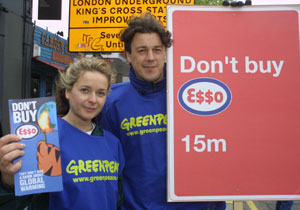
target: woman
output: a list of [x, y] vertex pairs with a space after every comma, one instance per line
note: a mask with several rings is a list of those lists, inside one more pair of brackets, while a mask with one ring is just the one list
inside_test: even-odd
[[[95, 122], [95, 118], [100, 112], [104, 106], [110, 85], [111, 72], [108, 64], [102, 60], [95, 58], [83, 58], [69, 66], [65, 72], [61, 73], [57, 83], [56, 95], [58, 114], [58, 128], [60, 143], [63, 184], [64, 189], [60, 192], [50, 193], [49, 209], [106, 209], [108, 210], [117, 209], [118, 191], [118, 177], [123, 169], [124, 165], [124, 159], [122, 150], [118, 139], [110, 133], [100, 128]], [[13, 183], [13, 174], [17, 172], [21, 167], [21, 162], [12, 163], [13, 160], [24, 155], [23, 149], [25, 145], [18, 142], [18, 136], [10, 134], [0, 139], [0, 168], [2, 185], [8, 189], [12, 187]], [[24, 203], [31, 205], [31, 209], [38, 208], [36, 201], [41, 202], [38, 198], [27, 198], [19, 202], [20, 209], [24, 208]], [[104, 170], [99, 170], [102, 165]]]

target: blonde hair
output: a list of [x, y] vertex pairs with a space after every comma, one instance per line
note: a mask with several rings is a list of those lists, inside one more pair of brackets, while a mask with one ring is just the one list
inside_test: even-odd
[[101, 59], [96, 57], [92, 57], [90, 58], [82, 58], [66, 67], [67, 68], [63, 71], [59, 71], [59, 76], [56, 82], [56, 91], [55, 93], [57, 105], [57, 112], [58, 116], [62, 117], [68, 113], [70, 107], [69, 105], [69, 101], [66, 99], [65, 94], [66, 89], [71, 90], [73, 87], [74, 83], [78, 80], [82, 73], [87, 71], [98, 72], [102, 74], [107, 78], [108, 82], [108, 90], [110, 86], [111, 76], [112, 74], [111, 69], [108, 63]]

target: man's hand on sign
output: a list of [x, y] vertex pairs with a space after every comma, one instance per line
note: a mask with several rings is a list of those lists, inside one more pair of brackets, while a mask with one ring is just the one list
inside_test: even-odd
[[232, 6], [234, 7], [246, 5], [250, 5], [252, 4], [251, 0], [246, 0], [245, 3], [241, 1], [236, 1], [234, 0], [230, 2], [229, 0], [224, 0], [223, 2], [223, 6]]

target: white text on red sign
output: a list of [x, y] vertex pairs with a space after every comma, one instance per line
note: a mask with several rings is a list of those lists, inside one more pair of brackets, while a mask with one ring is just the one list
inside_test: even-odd
[[[237, 73], [241, 72], [237, 68], [238, 61], [235, 56], [230, 59], [227, 55], [224, 59], [224, 63], [222, 60], [214, 60], [210, 61], [202, 60], [198, 60], [198, 61], [194, 58], [190, 56], [180, 56], [180, 65], [181, 73], [190, 73], [197, 69], [198, 73], [223, 73], [224, 65], [231, 65], [232, 73]], [[261, 60], [257, 61], [253, 59], [252, 60], [249, 56], [245, 56], [245, 73], [249, 73], [252, 74], [257, 73], [270, 74], [274, 77], [278, 77], [282, 70], [284, 62], [282, 59], [278, 62], [275, 60], [271, 60], [263, 61]]]
[[194, 140], [192, 143], [191, 140], [190, 135], [186, 135], [185, 137], [180, 140], [183, 142], [185, 142], [185, 152], [190, 152], [192, 148], [195, 152], [217, 152], [221, 151], [222, 152], [226, 152], [227, 150], [226, 140], [222, 138], [218, 139], [214, 138], [207, 139], [205, 135], [196, 135], [194, 136]]

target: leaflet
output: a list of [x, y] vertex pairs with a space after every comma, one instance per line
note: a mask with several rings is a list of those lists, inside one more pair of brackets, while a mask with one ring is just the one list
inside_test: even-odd
[[60, 191], [63, 189], [62, 180], [61, 160], [59, 143], [55, 97], [45, 97], [43, 98], [19, 99], [13, 99], [9, 100], [9, 112], [11, 133], [16, 134], [22, 138], [20, 142], [27, 144], [24, 150], [25, 155], [17, 160], [22, 159], [22, 168], [14, 175], [15, 189], [15, 195], [20, 196], [29, 194]]

